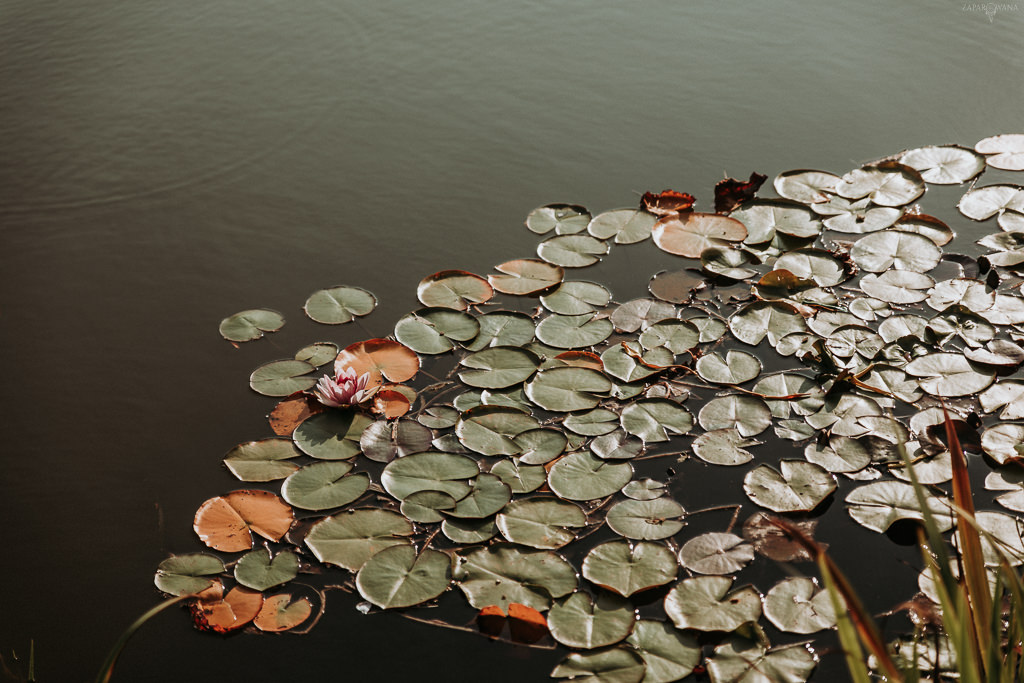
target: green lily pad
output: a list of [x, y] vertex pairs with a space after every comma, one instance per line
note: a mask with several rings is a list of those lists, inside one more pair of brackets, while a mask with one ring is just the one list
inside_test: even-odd
[[720, 384], [741, 384], [755, 378], [760, 374], [762, 367], [761, 363], [756, 356], [745, 352], [734, 350], [729, 350], [724, 357], [717, 353], [708, 354], [700, 357], [695, 364], [695, 368], [700, 376], [707, 381]]
[[974, 151], [957, 145], [946, 145], [944, 146], [929, 146], [906, 151], [899, 158], [899, 162], [918, 171], [924, 181], [929, 183], [950, 185], [963, 183], [979, 175], [985, 168], [985, 159]]
[[756, 622], [762, 613], [761, 596], [755, 589], [749, 586], [730, 591], [732, 578], [720, 576], [701, 576], [681, 581], [667, 594], [664, 603], [665, 611], [677, 628], [704, 631], [733, 631], [747, 623]]
[[778, 471], [767, 465], [761, 465], [748, 473], [744, 478], [744, 490], [752, 501], [761, 506], [777, 512], [795, 512], [812, 510], [837, 488], [834, 476], [821, 466], [808, 462], [793, 460], [780, 460]]
[[442, 522], [445, 518], [441, 511], [453, 510], [458, 502], [450, 495], [440, 491], [425, 490], [411, 494], [402, 500], [400, 507], [402, 515], [414, 522], [425, 523], [433, 523]]
[[499, 389], [518, 385], [531, 377], [540, 365], [540, 359], [534, 354], [518, 347], [494, 346], [462, 358], [460, 364], [471, 369], [460, 373], [459, 377], [467, 385], [478, 388]]
[[784, 580], [772, 587], [764, 597], [764, 612], [767, 619], [783, 632], [809, 634], [834, 626], [837, 620], [829, 593], [823, 589], [819, 589], [813, 580], [805, 577], [797, 577]]
[[525, 392], [529, 399], [543, 409], [558, 412], [564, 412], [593, 409], [612, 390], [612, 382], [601, 373], [588, 368], [567, 366], [547, 369], [537, 372], [533, 379], [526, 383]]
[[239, 444], [225, 455], [224, 463], [233, 474], [242, 481], [261, 482], [271, 481], [285, 478], [299, 467], [295, 464], [287, 461], [300, 455], [289, 439], [270, 438], [257, 441], [251, 441]]
[[693, 636], [679, 631], [665, 622], [647, 619], [642, 619], [637, 621], [632, 632], [626, 642], [635, 647], [646, 665], [644, 683], [668, 683], [682, 679], [691, 674], [702, 658], [701, 646]]
[[992, 383], [995, 377], [995, 371], [986, 371], [983, 367], [972, 363], [959, 353], [935, 353], [919, 357], [907, 364], [905, 370], [908, 374], [918, 377], [921, 388], [928, 394], [947, 397], [963, 396], [982, 391]]
[[543, 611], [550, 607], [552, 599], [567, 595], [577, 588], [577, 576], [573, 566], [551, 551], [525, 549], [509, 544], [500, 543], [484, 547], [475, 548], [457, 553], [453, 577], [471, 605], [478, 610], [494, 604], [507, 613], [509, 604], [513, 602]]
[[583, 576], [590, 582], [613, 591], [625, 597], [670, 583], [677, 576], [678, 566], [674, 553], [664, 545], [644, 541], [634, 544], [624, 541], [611, 541], [596, 546], [585, 557], [582, 568]]
[[381, 483], [389, 494], [400, 500], [418, 491], [430, 490], [446, 492], [458, 501], [468, 495], [472, 488], [469, 481], [480, 473], [476, 460], [460, 454], [429, 451], [396, 459], [387, 465], [381, 475]]
[[662, 321], [675, 319], [676, 310], [674, 306], [668, 303], [654, 299], [646, 298], [638, 298], [620, 305], [611, 315], [611, 321], [616, 329], [622, 332], [635, 332], [649, 327]]
[[295, 359], [306, 362], [314, 366], [319, 367], [334, 361], [339, 351], [338, 345], [330, 342], [317, 342], [312, 344], [305, 346], [295, 353]]
[[324, 563], [339, 566], [354, 572], [359, 570], [368, 559], [383, 549], [398, 545], [408, 545], [410, 536], [414, 533], [414, 526], [400, 514], [384, 509], [367, 508], [367, 509], [348, 510], [322, 520], [313, 525], [305, 538], [305, 542], [317, 559]]
[[[893, 522], [903, 519], [924, 520], [913, 486], [902, 481], [883, 481], [865, 484], [852, 491], [846, 498], [847, 510], [851, 517], [861, 525], [883, 534]], [[952, 525], [952, 519], [949, 507], [944, 501], [933, 495], [929, 495], [925, 501], [940, 531], [947, 531]]]
[[730, 395], [710, 400], [702, 407], [698, 415], [698, 422], [707, 432], [723, 429], [735, 429], [740, 436], [749, 437], [759, 434], [770, 426], [772, 417], [770, 409], [762, 399], [747, 395]]
[[219, 332], [225, 339], [235, 342], [245, 342], [261, 338], [265, 333], [278, 331], [282, 328], [285, 322], [283, 315], [279, 312], [268, 309], [251, 309], [237, 313], [222, 320], [219, 327]]
[[446, 512], [451, 517], [480, 519], [492, 516], [501, 510], [511, 501], [512, 495], [511, 489], [497, 476], [487, 473], [481, 473], [472, 481], [469, 493], [457, 501], [456, 507]]
[[249, 382], [251, 388], [258, 393], [268, 396], [281, 397], [309, 389], [317, 383], [318, 379], [310, 374], [316, 370], [314, 366], [304, 361], [292, 360], [278, 360], [261, 365], [252, 372]]
[[594, 601], [586, 593], [574, 592], [563, 601], [556, 603], [551, 607], [547, 621], [552, 637], [558, 642], [570, 647], [585, 649], [593, 649], [615, 644], [623, 640], [631, 633], [635, 620], [635, 610], [629, 602], [622, 598], [613, 594], [601, 594]]
[[623, 429], [629, 433], [642, 439], [646, 443], [667, 441], [670, 434], [687, 434], [693, 426], [693, 416], [688, 410], [673, 400], [661, 398], [642, 399], [628, 405], [622, 412], [620, 422]]
[[217, 576], [225, 571], [224, 563], [220, 558], [202, 553], [170, 556], [159, 564], [154, 580], [155, 584], [162, 592], [177, 596], [198, 593], [218, 583]]
[[251, 551], [239, 558], [234, 568], [235, 579], [242, 585], [257, 591], [263, 591], [292, 580], [298, 575], [299, 563], [298, 557], [294, 553], [287, 551], [283, 551], [272, 557], [270, 551], [265, 549]]
[[703, 574], [714, 575], [732, 574], [738, 572], [754, 559], [754, 548], [742, 538], [731, 533], [709, 532], [692, 538], [684, 544], [679, 553], [680, 563], [689, 570]]
[[498, 534], [498, 529], [493, 519], [459, 519], [453, 518], [444, 520], [442, 524], [442, 533], [450, 540], [455, 543], [466, 545], [481, 543], [489, 540]]
[[745, 447], [760, 444], [755, 440], [744, 437], [736, 431], [730, 428], [726, 428], [706, 432], [700, 435], [694, 440], [692, 447], [694, 454], [700, 459], [712, 464], [730, 466], [736, 466], [745, 464], [753, 459], [752, 455]]
[[781, 302], [755, 302], [745, 306], [729, 318], [729, 329], [738, 340], [751, 345], [758, 345], [766, 336], [774, 347], [784, 336], [798, 332], [804, 332], [807, 328], [803, 318], [792, 305]]
[[[600, 356], [606, 373], [611, 376], [624, 382], [634, 382], [645, 378], [659, 372], [659, 368], [664, 368], [673, 364], [674, 359], [671, 351], [663, 347], [659, 347], [643, 352], [634, 344], [624, 343], [607, 348]], [[642, 358], [642, 362], [635, 357], [630, 353], [638, 355]], [[625, 351], [628, 345], [630, 352]]]
[[919, 173], [911, 167], [892, 163], [883, 163], [861, 167], [844, 175], [836, 186], [835, 192], [840, 196], [849, 199], [857, 199], [866, 198], [878, 206], [896, 207], [906, 205], [924, 194], [925, 185]]
[[502, 275], [488, 275], [488, 281], [494, 289], [500, 292], [513, 295], [525, 296], [539, 294], [558, 285], [564, 279], [564, 272], [562, 268], [537, 259], [518, 259], [495, 266], [495, 270], [499, 271]]
[[484, 278], [469, 272], [460, 270], [445, 270], [424, 278], [417, 287], [417, 297], [424, 306], [446, 308], [462, 311], [467, 310], [470, 305], [482, 303], [493, 298], [494, 290]]
[[506, 311], [495, 311], [477, 317], [479, 331], [475, 339], [470, 342], [463, 344], [468, 351], [479, 351], [492, 346], [506, 346], [521, 347], [533, 341], [535, 334], [535, 324], [532, 318], [522, 313]]
[[602, 408], [598, 408], [585, 412], [567, 415], [562, 425], [570, 431], [583, 436], [598, 436], [615, 431], [619, 426], [619, 416], [616, 412]]
[[546, 484], [547, 470], [541, 465], [529, 465], [522, 462], [521, 458], [511, 458], [502, 460], [494, 465], [491, 469], [491, 474], [497, 476], [509, 487], [513, 494], [520, 494], [532, 492]]
[[601, 213], [593, 218], [587, 227], [587, 231], [596, 238], [606, 240], [613, 237], [616, 244], [631, 244], [640, 242], [650, 237], [656, 218], [648, 212], [636, 209], [616, 209]]
[[292, 437], [296, 446], [303, 452], [315, 458], [326, 460], [346, 460], [356, 456], [360, 451], [360, 440], [364, 430], [372, 424], [372, 420], [363, 414], [351, 409], [337, 409], [315, 415], [302, 422], [295, 430]]
[[583, 527], [587, 524], [587, 516], [578, 505], [552, 497], [543, 496], [523, 499], [510, 503], [497, 516], [495, 521], [503, 536], [509, 541], [534, 548], [553, 550], [568, 544], [577, 537], [571, 529]]
[[349, 286], [339, 286], [333, 288], [320, 290], [310, 295], [304, 306], [305, 313], [314, 321], [326, 324], [340, 324], [349, 322], [360, 316], [364, 316], [372, 312], [377, 305], [377, 301], [373, 294], [363, 289]]
[[609, 250], [607, 243], [587, 234], [573, 234], [551, 237], [538, 244], [537, 253], [544, 261], [559, 266], [576, 268], [588, 266], [598, 262]]
[[611, 299], [611, 293], [603, 286], [594, 282], [582, 281], [565, 281], [559, 287], [549, 294], [540, 296], [541, 304], [551, 312], [562, 315], [580, 315], [592, 312], [607, 305]]
[[823, 231], [821, 222], [814, 213], [799, 203], [776, 200], [756, 199], [743, 205], [731, 213], [730, 217], [738, 220], [745, 225], [748, 234], [744, 241], [748, 244], [759, 244], [772, 241], [777, 232], [798, 237], [815, 237]]
[[369, 488], [370, 478], [366, 473], [347, 474], [352, 468], [351, 462], [343, 461], [326, 461], [308, 465], [290, 475], [282, 486], [282, 496], [290, 505], [307, 510], [322, 510], [344, 506], [358, 499]]
[[559, 497], [570, 500], [584, 501], [602, 498], [617, 492], [632, 479], [633, 469], [627, 461], [619, 463], [603, 460], [585, 450], [567, 455], [560, 459], [551, 467], [548, 477], [548, 485]]
[[542, 342], [556, 348], [563, 349], [573, 349], [589, 347], [601, 343], [613, 332], [613, 324], [607, 319], [598, 317], [590, 312], [585, 314], [567, 316], [552, 314], [543, 320], [537, 325], [536, 332], [537, 338]]
[[532, 232], [539, 234], [544, 234], [553, 230], [560, 235], [574, 234], [579, 233], [586, 229], [591, 220], [591, 214], [582, 206], [565, 204], [552, 204], [539, 207], [530, 212], [526, 220], [526, 226]]
[[680, 531], [684, 524], [681, 520], [686, 514], [682, 506], [670, 497], [659, 497], [651, 500], [639, 500], [629, 499], [618, 502], [609, 509], [606, 518], [606, 523], [616, 533], [627, 538], [639, 540], [657, 540], [671, 537]]
[[455, 430], [462, 444], [473, 451], [486, 455], [515, 455], [521, 452], [521, 446], [512, 439], [521, 433], [539, 428], [540, 424], [535, 418], [514, 408], [495, 406], [481, 406], [465, 412], [457, 425]]
[[395, 458], [430, 450], [433, 436], [430, 429], [415, 421], [404, 419], [395, 421], [379, 420], [366, 427], [359, 440], [360, 447], [364, 455], [370, 459], [379, 462], [389, 462]]
[[568, 442], [568, 438], [562, 431], [549, 428], [542, 428], [524, 431], [515, 436], [513, 440], [520, 450], [520, 462], [526, 465], [543, 465], [561, 455], [566, 449]]
[[607, 434], [594, 438], [590, 445], [591, 452], [604, 459], [630, 459], [642, 452], [644, 446], [642, 440], [627, 434], [623, 431], [618, 430]]
[[696, 325], [689, 321], [672, 319], [662, 321], [650, 326], [641, 335], [639, 340], [644, 349], [652, 349], [660, 347], [666, 348], [674, 354], [680, 354], [690, 350], [699, 343], [700, 332]]
[[890, 269], [907, 270], [922, 273], [929, 271], [937, 265], [941, 257], [942, 250], [926, 237], [913, 233], [896, 230], [887, 230], [866, 235], [856, 242], [851, 250], [850, 254], [856, 264], [864, 270], [875, 273], [880, 273]]
[[424, 549], [418, 553], [412, 546], [402, 545], [384, 549], [370, 558], [359, 571], [356, 578], [356, 587], [363, 598], [383, 609], [395, 609], [417, 605], [437, 597], [447, 589], [451, 581], [451, 558], [445, 553], [430, 549]]
[[777, 683], [782, 680], [791, 683], [802, 683], [808, 680], [816, 665], [815, 656], [801, 643], [774, 648], [767, 650], [763, 645], [740, 638], [733, 637], [715, 648], [713, 656], [708, 659], [707, 669], [716, 683]]
[[461, 311], [444, 308], [424, 308], [408, 314], [399, 320], [395, 326], [395, 338], [400, 342], [414, 351], [425, 354], [442, 354], [456, 347], [456, 342], [466, 342], [475, 338], [480, 330], [479, 323], [473, 316]]
[[551, 678], [567, 678], [577, 683], [639, 683], [644, 679], [646, 667], [641, 657], [632, 650], [620, 647], [612, 647], [607, 649], [585, 652], [572, 652], [551, 672]]

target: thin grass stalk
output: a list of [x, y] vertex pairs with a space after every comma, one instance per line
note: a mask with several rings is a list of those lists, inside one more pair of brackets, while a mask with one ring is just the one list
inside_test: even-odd
[[195, 598], [194, 593], [170, 598], [160, 603], [147, 611], [132, 623], [121, 635], [108, 654], [96, 678], [96, 683], [109, 683], [118, 658], [129, 640], [145, 623], [164, 610], [183, 601]]
[[828, 592], [835, 612], [837, 616], [836, 626], [840, 644], [843, 649], [844, 657], [853, 683], [871, 683], [871, 675], [866, 663], [857, 630], [852, 621], [828, 566], [823, 560], [819, 560], [818, 565], [825, 588]]
[[[959, 539], [959, 556], [963, 578], [965, 582], [975, 634], [979, 638], [990, 630], [992, 614], [992, 595], [989, 590], [980, 534], [973, 524], [967, 521], [968, 517], [973, 521], [975, 511], [965, 455], [950, 416], [943, 405], [944, 424], [952, 462], [953, 480], [953, 498], [957, 508], [957, 531]], [[989, 664], [988, 658], [983, 656], [984, 648], [979, 640], [976, 644], [980, 662], [987, 671]]]

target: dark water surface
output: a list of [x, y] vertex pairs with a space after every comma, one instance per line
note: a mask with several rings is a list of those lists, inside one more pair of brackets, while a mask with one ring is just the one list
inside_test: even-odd
[[[595, 212], [636, 203], [637, 193], [671, 187], [696, 193], [706, 208], [718, 178], [805, 167], [842, 173], [867, 160], [914, 146], [961, 142], [1024, 129], [1024, 12], [1006, 8], [990, 19], [956, 1], [730, 3], [651, 0], [515, 2], [307, 1], [0, 0], [0, 358], [3, 362], [5, 443], [0, 488], [4, 557], [1, 561], [0, 654], [21, 672], [33, 638], [39, 681], [88, 681], [125, 625], [156, 602], [153, 569], [168, 553], [200, 550], [190, 524], [201, 502], [239, 486], [220, 461], [237, 442], [270, 436], [263, 416], [274, 403], [247, 390], [250, 369], [321, 338], [344, 343], [389, 334], [397, 317], [416, 306], [415, 285], [423, 276], [448, 267], [487, 273], [494, 264], [532, 254], [536, 239], [521, 226], [528, 210], [551, 201], [583, 204]], [[115, 681], [504, 681], [543, 680], [560, 654], [519, 652], [469, 635], [420, 626], [392, 615], [362, 616], [339, 594], [314, 632], [306, 637], [209, 637], [193, 631], [182, 613], [165, 613], [137, 634], [123, 658]], [[382, 305], [359, 326], [324, 328], [304, 318], [300, 306], [312, 291], [340, 283], [374, 291]], [[223, 316], [255, 306], [279, 309], [289, 318], [282, 333], [235, 350], [216, 334]], [[873, 532], [851, 528], [834, 550], [841, 563], [893, 545]], [[640, 262], [607, 280], [620, 301], [643, 293], [651, 270]], [[911, 591], [908, 568], [897, 591], [875, 577], [864, 588], [879, 609]]]

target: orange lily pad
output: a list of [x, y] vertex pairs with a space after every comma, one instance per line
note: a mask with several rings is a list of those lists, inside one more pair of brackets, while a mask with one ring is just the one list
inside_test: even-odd
[[590, 368], [599, 371], [603, 371], [604, 367], [600, 356], [591, 352], [576, 350], [571, 350], [556, 355], [555, 358], [571, 366]]
[[376, 414], [381, 415], [387, 418], [396, 418], [406, 414], [409, 410], [411, 406], [410, 400], [401, 392], [389, 389], [383, 389], [374, 394], [372, 410]]
[[193, 620], [198, 628], [219, 633], [226, 633], [240, 628], [253, 621], [263, 606], [264, 600], [262, 593], [238, 585], [225, 595], [212, 600], [211, 596], [197, 601], [191, 605]]
[[194, 529], [204, 543], [214, 549], [229, 552], [237, 552], [250, 549], [253, 544], [251, 531], [271, 541], [279, 541], [289, 529], [294, 519], [292, 509], [273, 493], [257, 490], [238, 490], [221, 497], [209, 499], [201, 505], [195, 516]]
[[728, 247], [732, 243], [741, 241], [748, 235], [745, 225], [738, 220], [716, 214], [692, 212], [663, 217], [657, 222], [652, 231], [653, 238], [658, 247], [669, 253], [690, 258], [699, 258], [702, 252], [709, 247]]
[[364, 373], [370, 373], [370, 385], [381, 385], [385, 379], [391, 382], [403, 382], [415, 376], [419, 369], [419, 357], [413, 350], [396, 341], [378, 338], [355, 343], [342, 350], [335, 359], [335, 375], [350, 367], [359, 377]]
[[281, 400], [267, 417], [268, 421], [273, 432], [280, 436], [290, 436], [298, 425], [313, 415], [324, 412], [325, 408], [313, 397], [306, 394], [298, 394]]
[[509, 628], [510, 638], [513, 642], [522, 643], [534, 643], [546, 636], [549, 632], [546, 620], [542, 613], [530, 607], [517, 603], [510, 603], [507, 616], [498, 605], [487, 606], [480, 610], [477, 617], [477, 624], [481, 632], [496, 638], [500, 637], [507, 622]]
[[255, 626], [264, 632], [278, 632], [288, 630], [300, 625], [308, 619], [312, 612], [312, 605], [306, 597], [293, 600], [292, 594], [278, 594], [266, 598], [261, 609], [254, 619]]

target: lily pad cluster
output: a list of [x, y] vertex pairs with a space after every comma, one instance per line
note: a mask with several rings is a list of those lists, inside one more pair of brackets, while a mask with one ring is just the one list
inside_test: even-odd
[[[487, 276], [451, 269], [424, 277], [416, 291], [421, 306], [396, 322], [392, 336], [341, 346], [320, 341], [253, 371], [251, 389], [281, 399], [268, 415], [272, 435], [239, 444], [223, 460], [243, 487], [205, 502], [195, 516], [195, 532], [213, 552], [171, 556], [160, 565], [155, 582], [166, 594], [196, 594], [196, 622], [209, 630], [285, 630], [307, 623], [324, 597], [289, 588], [300, 575], [328, 572], [331, 583], [360, 594], [364, 610], [421, 610], [460, 599], [475, 613], [471, 628], [522, 643], [553, 643], [570, 651], [551, 676], [586, 681], [675, 681], [702, 667], [715, 683], [808, 680], [818, 660], [806, 637], [831, 628], [838, 617], [814, 579], [789, 577], [771, 586], [753, 586], [741, 577], [752, 562], [807, 561], [806, 553], [770, 521], [777, 514], [810, 534], [828, 500], [867, 530], [883, 533], [900, 520], [921, 520], [922, 513], [899, 452], [909, 452], [918, 479], [932, 488], [926, 503], [944, 530], [954, 525], [944, 484], [952, 477], [942, 430], [943, 405], [950, 410], [975, 466], [992, 468], [986, 483], [1006, 512], [980, 512], [990, 563], [1024, 564], [1024, 475], [1024, 347], [1024, 188], [1004, 178], [983, 185], [982, 175], [1022, 170], [1021, 135], [1003, 135], [967, 147], [950, 145], [911, 149], [842, 174], [800, 169], [775, 176], [773, 197], [756, 195], [766, 177], [725, 181], [716, 188], [715, 212], [696, 211], [694, 196], [679, 192], [646, 193], [640, 206], [593, 214], [582, 206], [555, 203], [530, 212], [525, 226], [542, 238], [535, 257], [506, 261]], [[748, 514], [739, 529], [725, 520], [718, 531], [692, 532], [686, 480], [673, 467], [689, 465], [740, 469], [743, 481], [722, 498]], [[574, 272], [610, 257], [613, 248], [643, 249], [643, 242], [677, 258], [675, 268], [648, 274], [648, 296], [618, 303], [609, 289]], [[333, 325], [370, 312], [377, 300], [359, 287], [340, 286], [311, 295], [304, 308], [312, 319]], [[366, 373], [373, 389], [354, 405], [325, 406], [309, 391], [323, 374]], [[278, 328], [284, 319], [270, 311], [244, 311], [222, 322], [223, 336], [242, 342]], [[940, 219], [921, 205], [931, 185], [963, 185], [957, 208]], [[956, 242], [950, 223], [963, 225], [974, 243]]]

